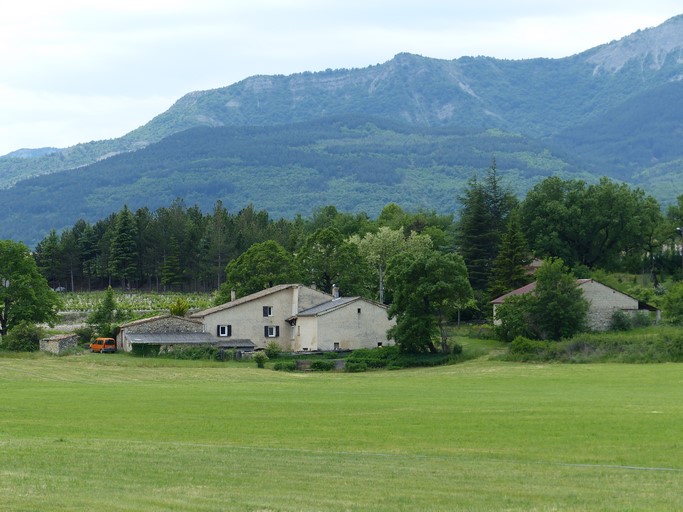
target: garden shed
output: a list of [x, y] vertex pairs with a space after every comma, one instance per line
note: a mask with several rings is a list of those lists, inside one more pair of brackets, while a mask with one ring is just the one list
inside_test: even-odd
[[39, 345], [40, 351], [47, 352], [57, 355], [59, 355], [78, 346], [78, 336], [75, 334], [59, 334], [61, 335], [56, 335], [46, 338], [40, 340]]

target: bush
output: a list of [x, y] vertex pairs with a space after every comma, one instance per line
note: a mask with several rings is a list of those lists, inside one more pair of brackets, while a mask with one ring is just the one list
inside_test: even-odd
[[7, 334], [2, 341], [3, 348], [10, 351], [21, 352], [34, 352], [39, 350], [40, 346], [40, 340], [44, 335], [44, 331], [38, 326], [25, 322], [21, 322], [12, 328]]
[[83, 326], [78, 328], [73, 332], [78, 336], [78, 340], [80, 344], [87, 345], [95, 339], [94, 330], [89, 326]]
[[167, 348], [161, 349], [159, 353], [160, 356], [180, 360], [219, 360], [220, 350], [216, 347], [209, 345], [201, 345], [197, 346], [175, 346], [171, 351]]
[[311, 362], [310, 369], [313, 371], [329, 371], [335, 368], [335, 361], [325, 360], [315, 360]]
[[265, 348], [265, 353], [269, 359], [277, 359], [281, 354], [282, 350], [278, 343], [274, 341], [270, 341]]
[[158, 356], [160, 351], [161, 345], [157, 344], [132, 344], [131, 354], [138, 357], [154, 357]]
[[277, 371], [286, 371], [290, 372], [296, 370], [296, 361], [291, 360], [289, 361], [280, 361], [276, 362], [273, 366], [273, 369]]
[[617, 331], [626, 331], [632, 329], [633, 326], [631, 318], [628, 314], [623, 311], [618, 310], [613, 313], [611, 320], [610, 326], [610, 330]]
[[363, 372], [367, 371], [368, 367], [366, 363], [361, 361], [351, 361], [347, 360], [345, 364], [344, 371], [352, 373]]
[[534, 340], [521, 336], [517, 336], [512, 342], [510, 346], [510, 353], [516, 355], [540, 355], [544, 353], [548, 347], [548, 342], [540, 340]]
[[257, 364], [257, 368], [265, 368], [265, 364], [268, 359], [268, 357], [266, 353], [262, 351], [261, 351], [254, 353], [253, 359], [256, 363]]

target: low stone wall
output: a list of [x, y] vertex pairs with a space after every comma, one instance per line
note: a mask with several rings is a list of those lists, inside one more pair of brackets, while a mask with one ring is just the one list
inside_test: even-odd
[[56, 335], [49, 338], [41, 339], [40, 342], [40, 351], [48, 352], [57, 355], [78, 346], [78, 336], [74, 334], [68, 334], [66, 335]]

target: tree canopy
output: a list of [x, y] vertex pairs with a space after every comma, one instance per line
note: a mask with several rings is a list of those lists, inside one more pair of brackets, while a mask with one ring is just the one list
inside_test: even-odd
[[396, 318], [396, 325], [388, 332], [403, 352], [417, 353], [422, 352], [438, 352], [435, 340], [439, 344], [442, 351], [446, 351], [444, 324], [460, 308], [464, 308], [471, 302], [473, 295], [464, 261], [459, 255], [452, 253], [446, 254], [433, 250], [421, 252], [409, 253], [405, 252], [397, 255], [390, 262], [387, 281], [393, 292], [393, 302], [389, 309], [389, 318]]
[[8, 240], [0, 240], [0, 335], [5, 336], [12, 327], [23, 321], [31, 323], [44, 323], [53, 324], [56, 320], [60, 300], [56, 293], [49, 287], [46, 279], [40, 272], [27, 246], [21, 243]]

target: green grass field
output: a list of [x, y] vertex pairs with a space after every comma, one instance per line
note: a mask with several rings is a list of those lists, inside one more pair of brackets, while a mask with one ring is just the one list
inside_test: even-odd
[[284, 373], [257, 369], [248, 364], [136, 359], [124, 354], [0, 359], [0, 511], [123, 511], [494, 510], [615, 510], [683, 510], [683, 366], [675, 364], [647, 365], [535, 365], [483, 360], [440, 368], [354, 374], [336, 373]]

